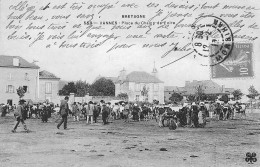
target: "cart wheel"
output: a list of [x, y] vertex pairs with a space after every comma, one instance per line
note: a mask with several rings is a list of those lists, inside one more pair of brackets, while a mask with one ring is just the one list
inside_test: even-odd
[[163, 119], [162, 122], [163, 127], [168, 127], [169, 126], [169, 122], [168, 119]]
[[169, 129], [171, 130], [175, 130], [177, 127], [176, 123], [172, 118], [170, 121]]

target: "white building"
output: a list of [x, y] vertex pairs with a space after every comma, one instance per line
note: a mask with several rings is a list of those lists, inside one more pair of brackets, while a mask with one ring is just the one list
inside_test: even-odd
[[1, 55], [0, 58], [0, 103], [18, 104], [19, 98], [16, 89], [20, 87], [21, 86], [25, 90], [25, 94], [23, 98], [23, 99], [27, 99], [36, 100], [39, 98], [39, 68], [36, 64], [30, 63], [21, 57], [17, 56], [7, 56]]
[[[134, 71], [128, 74], [127, 74], [125, 69], [121, 70], [116, 83], [115, 84], [115, 94], [116, 96], [121, 93], [126, 93], [128, 96], [128, 100], [131, 101], [144, 101], [153, 102], [153, 100], [158, 100], [160, 104], [161, 103], [164, 103], [164, 82], [158, 79], [157, 76], [157, 71], [155, 67], [152, 72], [152, 74], [142, 71]], [[143, 93], [145, 92], [146, 89], [147, 93]]]
[[59, 94], [58, 96], [59, 88], [59, 84], [60, 78], [57, 77], [53, 74], [47, 71], [43, 70], [44, 71], [40, 71], [39, 76], [39, 81], [40, 85], [39, 86], [40, 90], [39, 99], [41, 101], [45, 101], [52, 102], [56, 104], [58, 104], [60, 103]]

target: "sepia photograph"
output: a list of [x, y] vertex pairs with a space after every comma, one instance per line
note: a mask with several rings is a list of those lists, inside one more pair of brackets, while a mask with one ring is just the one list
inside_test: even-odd
[[260, 167], [260, 32], [260, 0], [170, 0], [155, 1], [147, 0], [0, 0], [0, 167], [157, 167]]

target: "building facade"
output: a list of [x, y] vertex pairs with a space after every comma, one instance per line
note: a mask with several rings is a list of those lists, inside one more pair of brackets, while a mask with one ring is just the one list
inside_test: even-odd
[[164, 82], [163, 82], [157, 78], [157, 71], [154, 67], [152, 74], [142, 71], [134, 71], [128, 74], [126, 74], [126, 70], [124, 69], [121, 71], [116, 83], [115, 84], [115, 96], [116, 96], [121, 93], [126, 93], [128, 96], [128, 100], [131, 101], [144, 101], [153, 102], [153, 100], [158, 100], [160, 104], [161, 103], [164, 103]]
[[26, 99], [37, 100], [39, 96], [39, 90], [38, 92], [39, 84], [39, 68], [36, 64], [30, 63], [24, 59], [18, 56], [7, 56], [1, 55], [0, 58], [0, 103], [18, 104], [19, 98], [19, 97], [16, 90], [17, 89], [21, 86], [25, 90], [25, 94], [23, 98], [24, 99]]
[[39, 72], [39, 93], [39, 101], [45, 101], [52, 102], [56, 104], [58, 104], [60, 103], [60, 99], [58, 94], [59, 90], [59, 84], [60, 78], [57, 77], [53, 74], [49, 72], [44, 70]]
[[186, 81], [185, 84], [184, 90], [186, 95], [190, 95], [190, 94], [194, 95], [199, 86], [203, 93], [210, 95], [210, 94], [219, 95], [228, 94], [233, 93], [234, 89], [232, 88], [225, 88], [225, 85], [220, 85], [216, 83], [211, 80], [205, 80], [201, 81], [193, 80], [192, 82], [190, 81]]
[[169, 99], [174, 92], [182, 95], [185, 97], [189, 96], [190, 95], [195, 95], [198, 90], [199, 88], [200, 90], [200, 91], [207, 95], [215, 95], [220, 96], [224, 94], [230, 95], [233, 93], [234, 89], [235, 88], [225, 88], [225, 85], [220, 85], [216, 83], [211, 80], [204, 80], [200, 81], [195, 80], [191, 81], [186, 81], [184, 87], [170, 86], [165, 86], [164, 91], [165, 101], [170, 101]]

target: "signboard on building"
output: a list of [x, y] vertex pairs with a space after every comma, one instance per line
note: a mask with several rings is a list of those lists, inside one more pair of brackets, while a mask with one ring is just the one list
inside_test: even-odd
[[225, 60], [221, 63], [210, 67], [211, 72], [211, 76], [213, 79], [222, 78], [238, 78], [253, 77], [254, 75], [253, 71], [252, 48], [253, 47], [251, 43], [236, 43], [238, 44], [234, 44], [234, 45], [231, 55]]

